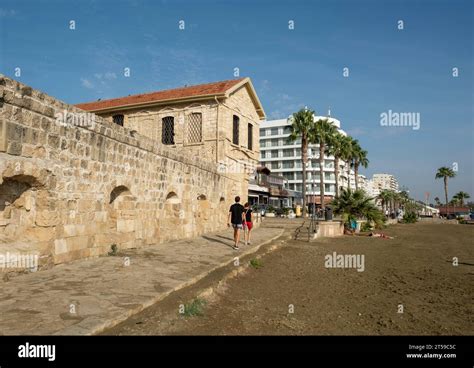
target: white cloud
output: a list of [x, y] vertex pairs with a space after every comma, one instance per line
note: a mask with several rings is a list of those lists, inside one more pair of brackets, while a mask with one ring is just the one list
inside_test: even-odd
[[117, 79], [117, 74], [109, 71], [104, 73], [94, 73], [92, 77], [88, 78], [81, 78], [81, 83], [83, 87], [94, 90], [98, 93], [102, 93], [106, 90], [110, 89], [111, 87], [109, 83], [110, 82]]
[[100, 81], [106, 80], [110, 80], [117, 79], [117, 75], [115, 73], [111, 72], [107, 72], [103, 74], [101, 73], [96, 73], [95, 72], [94, 77]]
[[82, 86], [89, 89], [93, 89], [94, 88], [94, 84], [89, 80], [85, 78], [81, 78], [81, 82]]
[[107, 72], [104, 74], [104, 78], [108, 80], [117, 79], [117, 75], [115, 73], [111, 72]]

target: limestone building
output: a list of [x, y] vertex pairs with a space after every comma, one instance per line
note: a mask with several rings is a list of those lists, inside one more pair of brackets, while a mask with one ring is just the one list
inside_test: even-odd
[[226, 172], [235, 172], [236, 167], [247, 162], [251, 165], [258, 162], [259, 144], [259, 122], [265, 118], [263, 109], [249, 78], [237, 79], [156, 92], [75, 105], [80, 108], [98, 115], [108, 120], [154, 140], [177, 151], [190, 155], [196, 159], [220, 163], [219, 167], [224, 170], [223, 165], [227, 167]]
[[139, 247], [175, 239], [191, 237], [224, 228], [227, 211], [235, 195], [241, 195], [245, 201], [248, 190], [248, 170], [257, 163], [259, 155], [259, 122], [266, 116], [249, 78], [200, 85], [72, 106], [0, 74], [0, 256], [6, 252], [39, 255], [39, 268], [73, 260], [106, 254], [114, 244], [119, 248]]

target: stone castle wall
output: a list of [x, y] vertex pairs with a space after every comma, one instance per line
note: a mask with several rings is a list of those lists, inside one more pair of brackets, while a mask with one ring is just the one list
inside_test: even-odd
[[[161, 145], [156, 141], [62, 102], [20, 83], [0, 75], [0, 252], [37, 252], [40, 257], [40, 267], [47, 267], [64, 262], [106, 254], [114, 243], [120, 248], [138, 247], [175, 239], [192, 237], [225, 227], [227, 211], [235, 195], [247, 197], [247, 182], [242, 175], [228, 175], [219, 171], [216, 163]], [[58, 117], [64, 116], [82, 117], [84, 126], [58, 122]]]

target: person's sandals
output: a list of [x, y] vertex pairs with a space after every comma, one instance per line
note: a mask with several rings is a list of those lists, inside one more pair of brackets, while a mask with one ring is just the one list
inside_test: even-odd
[[239, 250], [240, 248], [238, 246], [234, 245], [233, 248], [235, 250]]

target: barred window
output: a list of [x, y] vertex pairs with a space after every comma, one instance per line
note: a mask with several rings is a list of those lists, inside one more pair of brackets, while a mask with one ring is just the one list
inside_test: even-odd
[[162, 143], [166, 145], [173, 145], [174, 143], [174, 117], [170, 116], [169, 116], [162, 118]]
[[248, 139], [248, 149], [251, 150], [253, 149], [253, 125], [249, 123], [248, 124], [248, 133], [247, 131]]
[[113, 115], [113, 122], [118, 125], [123, 126], [124, 120], [124, 115], [122, 114], [115, 114], [117, 115]]
[[190, 143], [198, 143], [202, 142], [202, 114], [200, 113], [192, 113], [188, 115], [187, 116], [187, 142]]
[[233, 115], [233, 138], [232, 143], [238, 145], [239, 143], [239, 117], [235, 115]]

